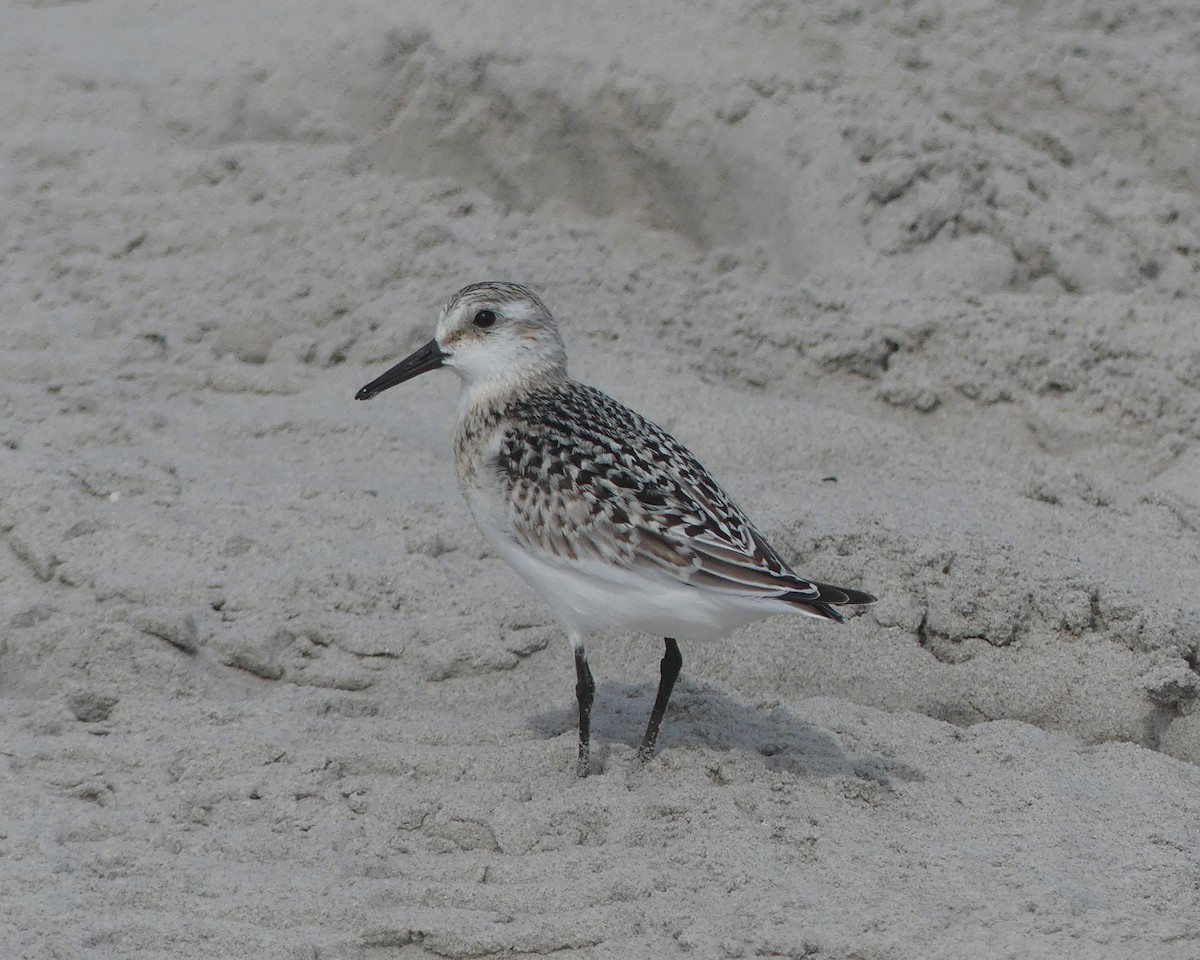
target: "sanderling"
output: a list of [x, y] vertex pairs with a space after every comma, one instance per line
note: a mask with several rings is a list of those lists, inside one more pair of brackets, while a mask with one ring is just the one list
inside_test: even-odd
[[487, 281], [462, 288], [441, 307], [435, 338], [357, 392], [361, 401], [428, 371], [449, 366], [462, 380], [455, 439], [458, 482], [474, 518], [490, 543], [540, 594], [563, 625], [574, 650], [579, 716], [578, 774], [588, 773], [591, 710], [595, 685], [585, 654], [585, 640], [595, 632], [633, 630], [665, 638], [658, 692], [638, 755], [643, 763], [652, 755], [668, 700], [683, 662], [676, 638], [717, 638], [740, 626], [777, 614], [800, 613], [844, 623], [840, 606], [874, 602], [869, 593], [812, 581], [793, 572], [693, 455], [668, 433], [603, 392], [569, 379], [565, 349], [555, 319], [535, 293], [517, 284]]

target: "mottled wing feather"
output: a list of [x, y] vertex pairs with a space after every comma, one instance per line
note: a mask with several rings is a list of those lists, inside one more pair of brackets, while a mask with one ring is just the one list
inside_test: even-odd
[[699, 587], [748, 596], [784, 598], [791, 602], [846, 602], [846, 594], [797, 577], [688, 450], [660, 428], [596, 389], [568, 382], [525, 398], [507, 412], [496, 466], [507, 483], [510, 526], [526, 546], [548, 557], [573, 566], [593, 559], [618, 568], [667, 577]]

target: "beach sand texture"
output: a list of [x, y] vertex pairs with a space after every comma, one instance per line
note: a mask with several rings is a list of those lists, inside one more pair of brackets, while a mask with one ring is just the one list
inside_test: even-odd
[[[0, 927], [0, 956], [18, 958], [806, 957], [833, 960], [1200, 957], [1200, 183], [1200, 10], [1173, 3], [710, 2], [574, 6], [532, 0], [438, 4], [99, 0], [82, 4], [13, 3], [0, 13]], [[450, 435], [458, 382], [434, 373], [361, 405], [353, 392], [431, 335], [439, 302], [463, 284], [491, 278], [528, 283], [559, 317], [575, 376], [623, 400], [689, 445], [797, 570], [881, 597], [846, 626], [777, 617], [710, 644], [679, 639], [686, 662], [652, 762], [633, 762], [657, 682], [661, 640], [632, 634], [595, 639], [594, 777], [575, 779], [574, 667], [562, 630], [476, 531], [454, 485]]]

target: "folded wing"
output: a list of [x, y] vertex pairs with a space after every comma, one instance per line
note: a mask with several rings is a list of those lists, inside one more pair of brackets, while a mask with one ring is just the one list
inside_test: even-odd
[[[688, 450], [652, 423], [598, 391], [570, 383], [571, 395], [547, 397], [543, 411], [522, 411], [523, 430], [504, 433], [496, 464], [509, 481], [507, 509], [515, 537], [550, 562], [587, 568], [589, 575], [602, 577], [635, 570], [644, 577], [663, 577], [708, 591], [786, 603], [806, 612], [838, 621], [846, 619], [837, 606], [874, 602], [874, 597], [863, 592], [816, 582], [795, 574]], [[636, 450], [620, 439], [630, 435], [642, 439]], [[605, 417], [595, 416], [599, 405]]]

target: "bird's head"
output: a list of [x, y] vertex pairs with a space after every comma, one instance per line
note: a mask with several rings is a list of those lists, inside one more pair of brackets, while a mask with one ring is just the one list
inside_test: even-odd
[[565, 349], [556, 322], [544, 303], [528, 288], [514, 283], [492, 281], [465, 286], [445, 302], [439, 315], [435, 338], [361, 389], [355, 398], [364, 400], [423, 373], [443, 366], [451, 369], [462, 379], [465, 390], [511, 389], [567, 377]]

